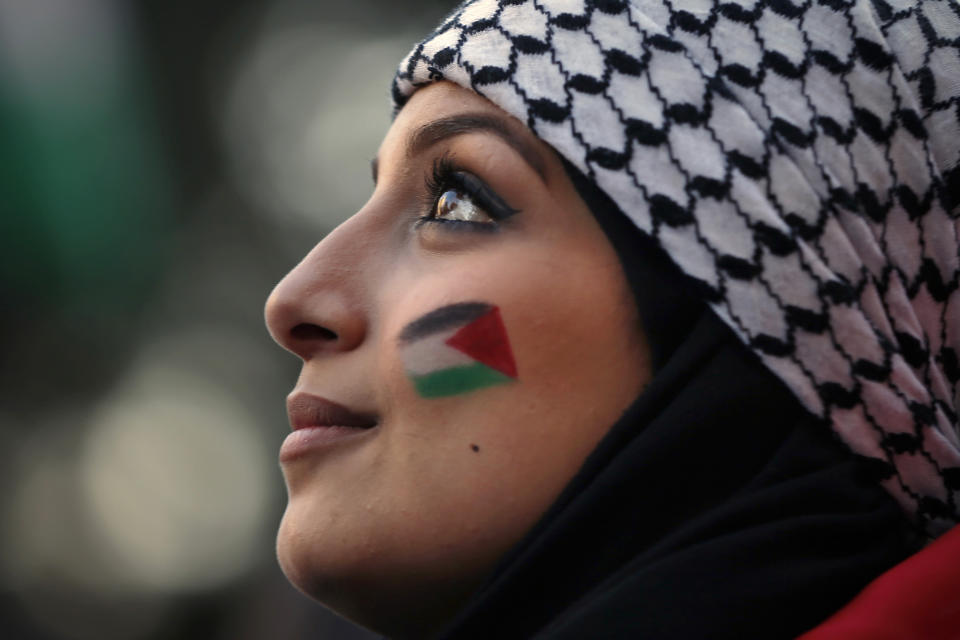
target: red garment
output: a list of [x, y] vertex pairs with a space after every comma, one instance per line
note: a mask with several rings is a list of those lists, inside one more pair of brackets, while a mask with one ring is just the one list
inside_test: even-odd
[[875, 580], [850, 603], [822, 624], [801, 636], [799, 640], [960, 640], [960, 526], [956, 526], [925, 549], [885, 573]]

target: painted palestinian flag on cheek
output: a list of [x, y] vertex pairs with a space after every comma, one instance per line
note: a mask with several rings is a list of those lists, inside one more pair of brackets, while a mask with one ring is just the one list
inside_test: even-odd
[[517, 379], [517, 369], [503, 322], [498, 307], [484, 303], [468, 302], [449, 305], [432, 311], [406, 326], [399, 337], [404, 366], [419, 395], [430, 398], [461, 394], [494, 385], [507, 383]]

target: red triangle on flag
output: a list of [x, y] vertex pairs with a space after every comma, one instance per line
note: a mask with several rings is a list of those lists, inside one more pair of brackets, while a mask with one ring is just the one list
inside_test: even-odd
[[446, 344], [458, 350], [477, 361], [512, 378], [517, 378], [517, 370], [511, 349], [498, 307], [493, 307], [490, 311], [464, 326], [447, 340]]

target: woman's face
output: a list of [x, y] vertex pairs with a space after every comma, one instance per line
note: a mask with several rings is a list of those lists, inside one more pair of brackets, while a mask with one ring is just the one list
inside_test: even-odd
[[367, 204], [323, 240], [279, 283], [266, 302], [266, 320], [273, 339], [303, 360], [302, 372], [288, 401], [293, 428], [279, 456], [290, 498], [276, 541], [280, 564], [291, 583], [343, 615], [382, 633], [403, 637], [427, 634], [447, 621], [505, 553], [540, 517], [650, 377], [647, 350], [627, 282], [612, 247], [571, 184], [554, 152], [516, 121], [478, 95], [446, 82], [417, 91], [392, 124], [374, 162], [375, 188]]

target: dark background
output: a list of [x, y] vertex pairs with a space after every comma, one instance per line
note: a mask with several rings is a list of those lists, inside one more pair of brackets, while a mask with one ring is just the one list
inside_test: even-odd
[[269, 290], [322, 236], [359, 207], [370, 192], [369, 161], [389, 123], [389, 81], [399, 60], [452, 5], [435, 0], [323, 2], [318, 0], [0, 0], [0, 415], [0, 639], [369, 638], [294, 590], [277, 568], [272, 541], [287, 498], [275, 455], [288, 428], [283, 399], [295, 381], [299, 362], [268, 340], [261, 310]]

